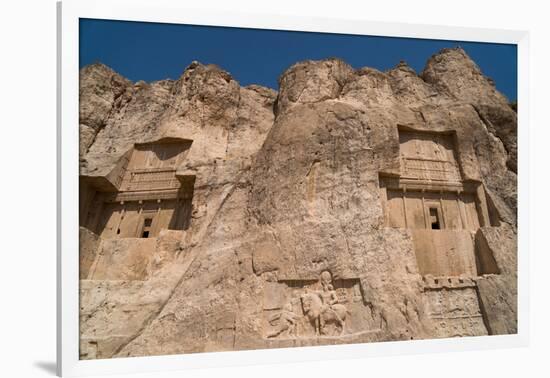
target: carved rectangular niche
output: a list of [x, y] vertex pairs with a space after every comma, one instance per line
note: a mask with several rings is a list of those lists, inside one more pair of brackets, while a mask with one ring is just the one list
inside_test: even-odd
[[478, 270], [476, 266], [476, 257], [473, 233], [480, 228], [480, 221], [479, 209], [481, 204], [476, 197], [476, 192], [414, 191], [405, 191], [397, 186], [390, 189], [383, 186], [381, 192], [385, 215], [385, 223], [386, 227], [411, 229], [415, 253], [419, 271], [423, 275], [462, 275], [475, 276]]
[[[162, 229], [183, 230], [188, 228], [191, 211], [191, 200], [182, 198], [156, 201], [134, 201], [118, 203], [119, 202], [104, 202], [102, 206], [98, 211], [100, 215], [93, 231], [97, 232], [102, 238], [152, 237], [156, 237]], [[95, 217], [95, 212], [91, 212], [90, 216]], [[90, 224], [93, 224], [93, 220], [90, 220]]]
[[127, 166], [123, 175], [120, 187], [120, 191], [143, 191], [176, 189], [180, 187], [180, 183], [175, 174], [177, 168], [181, 163], [189, 146], [188, 143], [148, 143], [136, 145], [128, 161]]
[[454, 134], [448, 133], [421, 132], [417, 131], [399, 130], [400, 153], [401, 165], [401, 177], [420, 180], [437, 181], [457, 182], [461, 180], [461, 175], [459, 166], [456, 155]]
[[364, 300], [359, 278], [339, 279], [330, 280], [330, 286], [324, 291], [322, 278], [307, 280], [282, 280], [275, 282], [265, 282], [264, 287], [263, 314], [263, 330], [264, 338], [272, 340], [292, 340], [319, 338], [334, 338], [359, 336], [374, 330], [375, 323], [371, 309]]
[[470, 193], [436, 192], [406, 191], [388, 189], [386, 209], [387, 213], [387, 226], [398, 228], [425, 229], [440, 230], [444, 229], [461, 230], [467, 230], [476, 231], [480, 226], [479, 218], [474, 194]]
[[400, 146], [400, 175], [380, 175], [380, 194], [386, 227], [410, 229], [419, 271], [422, 275], [449, 276], [461, 275], [476, 276], [480, 270], [476, 265], [476, 250], [473, 235], [480, 227], [490, 225], [486, 196], [482, 184], [476, 181], [463, 181], [457, 157], [456, 142], [456, 135], [451, 132], [441, 133], [398, 129]]
[[[194, 176], [184, 177], [176, 175], [177, 169], [185, 157], [192, 141], [175, 139], [171, 138], [151, 143], [137, 144], [121, 158], [109, 175], [101, 179], [81, 179], [80, 219], [82, 226], [104, 238], [147, 238], [157, 236], [162, 229], [184, 230], [188, 228], [191, 218]], [[106, 185], [97, 185], [98, 182], [106, 183], [108, 179], [113, 188]]]

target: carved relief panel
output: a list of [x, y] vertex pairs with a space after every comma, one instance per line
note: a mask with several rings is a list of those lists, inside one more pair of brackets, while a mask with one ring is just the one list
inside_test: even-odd
[[359, 278], [333, 280], [329, 271], [323, 271], [318, 280], [282, 280], [275, 282], [265, 282], [263, 305], [263, 331], [265, 339], [302, 339], [324, 337], [338, 337], [357, 334], [372, 330], [374, 322], [370, 308], [364, 300]]
[[408, 131], [400, 130], [399, 134], [402, 176], [404, 178], [408, 178], [425, 180], [448, 181], [461, 181], [461, 176], [460, 171], [455, 152], [453, 135], [449, 134]]
[[427, 314], [432, 320], [436, 333], [436, 337], [454, 337], [487, 335], [488, 331], [484, 323], [475, 286], [475, 282], [467, 279], [452, 278], [442, 277], [433, 279], [427, 283], [424, 295]]
[[129, 159], [126, 170], [122, 178], [120, 189], [122, 191], [140, 191], [170, 189], [176, 189], [181, 186], [175, 175], [177, 168], [181, 163], [184, 157], [186, 151], [190, 146], [186, 143], [147, 143], [149, 144], [136, 145]]

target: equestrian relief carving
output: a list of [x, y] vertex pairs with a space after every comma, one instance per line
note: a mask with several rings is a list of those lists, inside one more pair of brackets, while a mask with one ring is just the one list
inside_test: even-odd
[[[320, 337], [338, 337], [348, 334], [354, 334], [354, 330], [348, 327], [348, 322], [354, 317], [353, 322], [355, 326], [362, 324], [363, 331], [371, 318], [370, 309], [364, 304], [360, 286], [359, 279], [344, 279], [333, 281], [332, 274], [328, 271], [323, 271], [318, 280], [285, 280], [274, 283], [266, 283], [264, 310], [267, 314], [265, 337], [269, 339], [278, 338], [286, 339]], [[269, 303], [274, 301], [279, 303]]]

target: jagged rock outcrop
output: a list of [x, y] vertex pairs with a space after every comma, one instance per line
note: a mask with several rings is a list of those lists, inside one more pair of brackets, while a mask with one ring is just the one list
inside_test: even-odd
[[79, 111], [80, 133], [80, 155], [83, 156], [88, 152], [88, 149], [94, 142], [96, 135], [104, 128], [109, 117], [112, 113], [130, 94], [131, 82], [118, 74], [108, 67], [99, 63], [97, 63], [83, 68], [80, 73], [79, 94], [80, 98]]
[[[430, 59], [420, 76], [403, 62], [385, 73], [368, 67], [356, 70], [338, 59], [300, 62], [287, 69], [279, 79], [279, 93], [259, 86], [242, 87], [226, 72], [217, 67], [193, 62], [176, 81], [132, 84], [104, 66], [95, 64], [81, 70], [81, 128], [86, 136], [81, 147], [81, 176], [104, 177], [133, 145], [169, 137], [193, 141], [178, 173], [195, 176], [191, 221], [188, 229], [161, 235], [150, 247], [138, 241], [135, 254], [124, 239], [101, 240], [97, 255], [117, 255], [109, 260], [131, 267], [120, 284], [114, 280], [119, 268], [102, 271], [101, 262], [89, 263], [96, 270], [82, 282], [82, 354], [84, 358], [115, 357], [258, 348], [510, 333], [516, 332], [516, 116], [505, 100], [462, 49], [444, 50]], [[413, 227], [391, 227], [391, 203], [385, 181], [404, 179], [404, 136], [416, 135], [455, 152], [458, 178], [450, 179], [453, 189], [430, 182], [422, 192], [422, 203], [437, 195], [446, 228], [454, 228], [449, 202], [458, 203], [456, 230], [438, 230], [445, 243], [472, 243], [472, 270], [434, 277], [418, 254], [420, 232]], [[313, 316], [317, 294], [324, 300], [334, 294], [338, 299]], [[142, 258], [132, 266], [125, 254]], [[135, 312], [132, 322], [123, 320]], [[113, 318], [105, 318], [106, 307]]]
[[445, 49], [439, 54], [433, 56], [428, 62], [421, 76], [426, 82], [433, 84], [440, 92], [447, 92], [459, 100], [472, 105], [491, 134], [501, 140], [507, 152], [507, 163], [510, 171], [517, 172], [517, 115], [508, 104], [508, 100], [496, 89], [492, 80], [484, 76], [478, 66], [466, 54], [463, 49]]

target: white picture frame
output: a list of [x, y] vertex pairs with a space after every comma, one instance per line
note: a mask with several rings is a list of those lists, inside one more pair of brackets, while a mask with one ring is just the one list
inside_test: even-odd
[[[268, 14], [248, 14], [244, 12], [216, 12], [189, 8], [174, 1], [163, 0], [151, 1], [142, 0], [82, 1], [66, 0], [58, 4], [58, 136], [58, 207], [57, 262], [58, 275], [57, 284], [58, 296], [57, 311], [57, 371], [60, 376], [73, 376], [178, 370], [192, 368], [234, 366], [266, 363], [355, 358], [386, 355], [474, 350], [527, 346], [529, 331], [529, 294], [528, 195], [529, 167], [528, 147], [529, 119], [528, 79], [529, 35], [524, 31], [464, 28], [441, 26], [388, 23], [338, 19], [326, 19]], [[367, 35], [518, 44], [518, 100], [522, 105], [518, 111], [518, 173], [518, 200], [520, 204], [518, 211], [518, 333], [514, 335], [407, 341], [313, 347], [206, 353], [93, 360], [79, 360], [79, 333], [78, 174], [79, 61], [79, 18], [87, 18], [236, 27]]]

